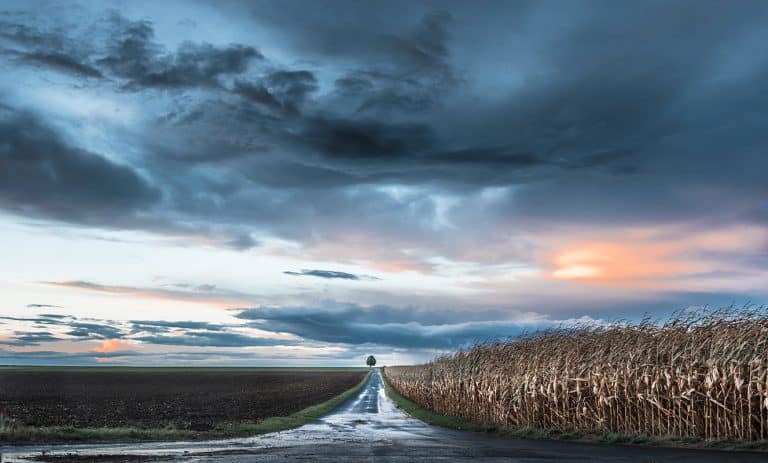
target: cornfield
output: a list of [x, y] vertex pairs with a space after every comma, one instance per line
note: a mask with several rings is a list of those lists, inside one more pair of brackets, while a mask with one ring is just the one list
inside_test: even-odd
[[435, 359], [426, 365], [387, 367], [384, 372], [389, 383], [403, 395], [423, 407], [439, 413], [508, 429], [536, 428], [593, 433], [641, 433], [654, 436], [717, 439], [761, 440], [768, 438], [768, 316], [763, 308], [756, 309], [722, 310], [702, 314], [677, 315], [667, 322], [657, 323], [647, 320], [637, 324], [615, 324], [611, 326], [562, 328], [531, 334], [512, 340], [491, 342]]

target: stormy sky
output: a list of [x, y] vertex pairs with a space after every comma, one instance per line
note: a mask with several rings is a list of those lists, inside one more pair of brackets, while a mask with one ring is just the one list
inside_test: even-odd
[[0, 14], [0, 364], [89, 364], [354, 365], [372, 353], [388, 364], [419, 361], [470, 344], [563, 325], [658, 317], [692, 307], [768, 302], [768, 3], [761, 1], [485, 1], [159, 2], [137, 1], [69, 2], [8, 0]]

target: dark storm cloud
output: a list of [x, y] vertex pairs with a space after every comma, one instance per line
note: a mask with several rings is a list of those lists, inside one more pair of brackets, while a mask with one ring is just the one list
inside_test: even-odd
[[82, 62], [70, 55], [58, 52], [6, 52], [12, 56], [16, 56], [18, 60], [31, 65], [42, 66], [66, 73], [70, 73], [77, 76], [97, 78], [103, 77], [102, 73], [97, 69], [91, 65]]
[[[589, 191], [604, 191], [596, 186], [616, 187], [627, 194], [613, 196], [617, 207], [607, 207], [605, 219], [620, 212], [618, 203], [627, 198], [647, 209], [672, 196], [678, 213], [686, 207], [678, 203], [676, 192], [700, 181], [677, 165], [653, 168], [665, 151], [677, 148], [659, 146], [679, 134], [692, 140], [710, 138], [700, 114], [721, 114], [744, 103], [755, 109], [766, 102], [758, 98], [753, 102], [740, 101], [739, 80], [719, 80], [714, 86], [706, 80], [714, 73], [723, 72], [723, 53], [741, 41], [750, 41], [741, 31], [753, 30], [765, 15], [765, 7], [756, 2], [737, 12], [714, 3], [699, 4], [693, 22], [679, 14], [687, 8], [678, 4], [673, 10], [642, 4], [631, 11], [617, 11], [613, 6], [591, 3], [569, 9], [574, 15], [567, 28], [547, 27], [547, 19], [555, 25], [562, 18], [555, 8], [498, 4], [485, 10], [492, 16], [467, 11], [459, 3], [446, 8], [459, 12], [452, 14], [454, 22], [462, 22], [463, 32], [487, 42], [493, 37], [502, 39], [503, 44], [514, 40], [537, 51], [542, 65], [516, 69], [531, 79], [520, 92], [513, 86], [493, 99], [455, 107], [455, 116], [433, 113], [435, 124], [446, 122], [455, 132], [453, 139], [474, 147], [442, 150], [432, 144], [431, 151], [457, 154], [443, 156], [444, 167], [413, 176], [414, 153], [425, 150], [398, 143], [395, 149], [379, 150], [380, 143], [363, 143], [354, 141], [369, 138], [351, 130], [350, 136], [342, 136], [354, 148], [338, 147], [324, 140], [333, 140], [333, 128], [324, 131], [326, 136], [314, 136], [322, 153], [397, 153], [399, 147], [405, 145], [406, 157], [393, 156], [388, 166], [394, 179], [418, 181], [459, 178], [461, 170], [475, 184], [548, 181], [540, 186], [536, 183], [520, 195], [526, 214], [538, 209], [554, 215], [561, 199], [575, 203], [580, 200], [592, 214], [601, 210]], [[416, 50], [414, 62], [439, 63], [441, 59], [454, 65], [468, 57], [450, 53], [452, 46], [466, 51], [472, 44], [460, 41], [468, 36], [449, 35], [451, 22], [428, 17], [422, 21], [423, 34], [393, 41], [391, 35], [380, 32], [391, 26], [392, 17], [380, 10], [365, 28], [334, 28], [322, 13], [313, 20], [320, 25], [310, 28], [301, 23], [289, 25], [290, 9], [267, 8], [266, 18], [295, 35], [288, 39], [299, 51], [329, 58], [375, 62], [364, 57], [374, 51], [381, 53], [380, 43], [405, 44], [403, 47], [392, 47], [389, 52], [403, 55], [393, 60], [405, 68], [405, 50]], [[371, 99], [376, 85], [374, 78], [362, 71], [336, 79], [337, 91], [345, 96], [366, 92]], [[717, 176], [720, 153], [704, 146], [697, 169], [712, 177], [713, 182], [726, 182]], [[735, 70], [753, 92], [763, 85], [756, 78], [764, 73], [758, 63]], [[512, 15], [518, 27], [542, 18], [535, 35], [497, 28]], [[373, 16], [370, 9], [347, 4], [346, 18]], [[510, 47], [506, 59], [526, 58], [515, 43]], [[643, 192], [640, 185], [654, 184], [656, 178], [665, 183], [662, 188]], [[699, 105], [714, 95], [719, 101], [716, 110]], [[764, 164], [751, 154], [742, 159], [756, 168]], [[632, 174], [640, 177], [622, 188], [622, 178]], [[693, 42], [679, 39], [682, 30], [690, 30]], [[468, 71], [468, 84], [480, 77], [474, 70]], [[756, 142], [757, 130], [743, 129]], [[433, 128], [437, 145], [440, 141], [440, 127]], [[583, 207], [569, 207], [577, 216]], [[490, 142], [501, 149], [483, 147]], [[419, 42], [414, 37], [433, 37]], [[693, 160], [693, 154], [678, 155]], [[666, 186], [677, 178], [677, 185]]]
[[284, 274], [296, 276], [310, 276], [328, 279], [362, 280], [377, 280], [378, 278], [367, 275], [360, 275], [344, 272], [327, 270], [313, 269], [304, 269], [299, 272], [293, 271], [283, 271]]
[[396, 124], [374, 121], [341, 119], [318, 118], [309, 121], [305, 130], [301, 135], [301, 140], [314, 151], [321, 153], [330, 158], [361, 161], [401, 161], [427, 148], [431, 143], [431, 132], [428, 126], [421, 124]]
[[246, 178], [259, 184], [279, 189], [327, 190], [344, 185], [352, 185], [361, 184], [366, 181], [366, 175], [341, 171], [333, 168], [309, 165], [296, 162], [274, 160], [256, 165], [246, 173]]
[[486, 320], [460, 321], [450, 314], [417, 310], [413, 308], [398, 308], [386, 306], [377, 306], [366, 308], [354, 304], [326, 303], [318, 306], [244, 309], [235, 316], [245, 320], [254, 320], [254, 327], [293, 334], [308, 339], [322, 342], [352, 344], [376, 344], [396, 347], [450, 349], [492, 339], [512, 337], [537, 326], [499, 318], [499, 314], [490, 312], [484, 313]]
[[337, 91], [344, 95], [354, 95], [366, 93], [373, 89], [373, 84], [370, 79], [363, 76], [357, 76], [353, 75], [339, 78], [335, 80], [334, 85]]
[[[255, 43], [207, 43], [208, 37], [181, 36], [171, 46], [161, 41], [160, 20], [130, 18], [119, 12], [98, 15], [79, 32], [43, 24], [32, 16], [5, 17], [1, 35], [17, 55], [6, 55], [15, 66], [22, 53], [82, 78], [79, 84], [129, 95], [151, 120], [122, 141], [143, 154], [126, 166], [103, 160], [86, 163], [59, 139], [43, 151], [62, 151], [56, 162], [72, 164], [70, 169], [89, 173], [76, 191], [62, 186], [55, 199], [15, 184], [13, 197], [0, 186], [4, 207], [18, 213], [87, 224], [115, 224], [117, 213], [124, 225], [166, 234], [214, 237], [217, 244], [244, 251], [258, 245], [259, 232], [311, 244], [350, 228], [371, 240], [393, 238], [407, 248], [430, 248], [426, 254], [457, 258], [465, 252], [434, 225], [440, 211], [432, 195], [454, 196], [460, 204], [442, 213], [452, 225], [480, 241], [485, 229], [549, 227], [561, 223], [613, 226], [672, 221], [765, 221], [767, 158], [761, 154], [766, 142], [768, 63], [749, 54], [766, 43], [767, 5], [745, 0], [742, 8], [729, 8], [717, 2], [642, 3], [629, 6], [602, 2], [543, 4], [532, 2], [489, 2], [482, 10], [461, 2], [442, 2], [437, 10], [423, 2], [393, 2], [372, 5], [337, 0], [332, 7], [279, 3], [224, 2], [219, 14], [246, 30], [252, 26]], [[485, 187], [510, 187], [515, 191], [482, 208], [469, 208]], [[379, 187], [404, 184], [416, 191], [397, 199]], [[33, 143], [16, 124], [6, 123], [10, 139]], [[51, 183], [63, 177], [47, 178], [39, 165], [31, 174]], [[50, 140], [53, 132], [42, 130], [33, 139]], [[280, 60], [256, 50], [279, 49]], [[141, 211], [143, 220], [128, 220]]]
[[389, 11], [387, 7], [339, 2], [333, 14], [321, 9], [314, 11], [310, 21], [289, 5], [282, 8], [262, 4], [258, 9], [259, 21], [276, 24], [276, 34], [313, 59], [339, 61], [354, 68], [336, 79], [335, 86], [339, 93], [348, 99], [342, 103], [356, 113], [404, 113], [421, 112], [439, 105], [441, 98], [461, 83], [462, 79], [451, 60], [451, 28], [454, 24], [453, 14], [449, 11], [431, 10], [427, 7], [401, 9], [400, 12], [411, 10], [409, 16], [393, 15], [396, 8]]
[[207, 43], [183, 42], [174, 53], [168, 53], [154, 38], [154, 25], [149, 21], [131, 21], [116, 13], [112, 17], [111, 41], [108, 46], [108, 55], [98, 60], [98, 64], [107, 68], [113, 75], [127, 80], [126, 87], [135, 90], [147, 87], [167, 88], [199, 86], [220, 86], [220, 76], [241, 74], [246, 70], [251, 60], [263, 57], [254, 47], [235, 44], [225, 47], [216, 47]]
[[146, 88], [219, 87], [221, 77], [241, 74], [247, 70], [251, 61], [264, 58], [253, 46], [235, 44], [219, 47], [207, 43], [186, 41], [179, 45], [175, 52], [170, 52], [155, 40], [154, 24], [147, 20], [132, 21], [113, 11], [107, 19], [98, 22], [103, 34], [107, 37], [105, 51], [98, 50], [84, 40], [92, 39], [103, 40], [103, 36], [77, 37], [55, 27], [48, 30], [1, 20], [0, 25], [4, 30], [0, 37], [25, 48], [0, 50], [0, 51], [30, 65], [45, 66], [51, 69], [84, 77], [101, 78], [107, 74], [122, 80], [122, 87], [136, 91]]
[[312, 72], [305, 70], [297, 70], [291, 71], [283, 70], [273, 72], [266, 77], [265, 81], [267, 86], [274, 92], [296, 102], [300, 102], [306, 99], [310, 94], [318, 89], [317, 80]]
[[290, 103], [279, 100], [267, 87], [262, 84], [257, 84], [241, 81], [235, 82], [235, 91], [246, 99], [257, 104], [265, 106], [269, 108], [292, 113], [296, 113], [296, 108]]
[[304, 70], [289, 71], [283, 70], [272, 72], [257, 82], [236, 81], [234, 91], [248, 101], [279, 112], [292, 116], [298, 115], [300, 106], [310, 95], [318, 89], [317, 80], [312, 72]]
[[72, 146], [53, 129], [41, 122], [37, 116], [5, 108], [0, 108], [0, 207], [12, 212], [81, 223], [110, 222], [128, 216], [141, 209], [149, 207], [159, 199], [160, 194], [130, 167], [114, 163], [99, 155]]
[[[22, 24], [4, 20], [0, 22], [0, 37], [15, 43], [26, 45], [38, 45], [44, 42], [51, 42], [49, 34], [47, 37], [35, 28]], [[58, 37], [53, 42], [59, 43]]]
[[357, 109], [358, 112], [381, 110], [390, 110], [410, 112], [427, 110], [438, 103], [442, 96], [459, 84], [460, 80], [449, 60], [449, 27], [452, 21], [452, 15], [445, 11], [435, 11], [424, 14], [418, 25], [413, 30], [401, 35], [386, 35], [385, 39], [389, 44], [392, 53], [390, 70], [375, 67], [359, 72], [367, 76], [373, 83], [375, 89], [365, 93]]
[[[667, 219], [671, 216], [700, 216], [710, 204], [689, 200], [707, 181], [726, 194], [712, 200], [721, 204], [741, 202], [739, 189], [751, 189], [753, 194], [766, 194], [745, 170], [765, 168], [765, 160], [750, 154], [765, 138], [751, 125], [758, 121], [748, 114], [767, 104], [760, 96], [748, 102], [738, 97], [742, 85], [761, 95], [765, 84], [756, 80], [766, 72], [764, 63], [738, 69], [739, 78], [721, 78], [714, 85], [714, 74], [729, 73], [722, 56], [726, 49], [738, 55], [742, 28], [753, 28], [756, 21], [743, 11], [722, 10], [716, 3], [707, 3], [689, 23], [673, 13], [682, 13], [680, 4], [673, 12], [642, 7], [638, 20], [656, 24], [651, 31], [621, 15], [621, 24], [634, 26], [622, 30], [615, 21], [596, 22], [597, 28], [577, 28], [561, 40], [580, 44], [558, 48], [551, 58], [558, 69], [567, 69], [567, 75], [546, 76], [517, 98], [497, 107], [498, 121], [478, 130], [477, 135], [496, 139], [503, 129], [526, 135], [521, 139], [528, 149], [549, 160], [568, 160], [572, 165], [585, 167], [582, 175], [557, 174], [551, 177], [554, 183], [537, 183], [519, 191], [516, 213], [560, 220], [623, 222], [629, 220]], [[721, 120], [738, 107], [747, 112], [738, 117], [747, 125], [728, 125]], [[615, 163], [609, 172], [623, 176], [605, 175], [593, 167], [594, 161]], [[722, 147], [721, 142], [732, 137], [739, 138], [738, 146]], [[697, 38], [694, 42], [675, 39], [680, 32]], [[723, 168], [734, 174], [723, 176]], [[617, 40], [603, 40], [609, 34]], [[722, 163], [728, 151], [729, 162]], [[628, 202], [637, 207], [626, 208]], [[606, 14], [617, 12], [609, 8]], [[764, 7], [758, 15], [764, 17]]]

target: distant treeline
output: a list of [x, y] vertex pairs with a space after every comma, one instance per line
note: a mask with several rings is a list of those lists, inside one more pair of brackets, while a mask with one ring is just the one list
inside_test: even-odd
[[488, 343], [418, 366], [386, 367], [385, 377], [401, 394], [423, 407], [438, 413], [510, 429], [534, 428], [599, 433], [645, 434], [662, 437], [697, 437], [707, 439], [762, 440], [768, 438], [768, 313], [763, 307], [699, 312], [682, 312], [663, 324], [648, 320], [635, 324], [618, 323], [610, 326], [584, 326], [544, 331], [513, 340]]

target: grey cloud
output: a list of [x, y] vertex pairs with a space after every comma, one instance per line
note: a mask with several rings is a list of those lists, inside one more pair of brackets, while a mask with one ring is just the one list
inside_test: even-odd
[[0, 53], [13, 58], [15, 63], [49, 69], [78, 77], [97, 79], [103, 77], [102, 73], [95, 67], [88, 57], [90, 46], [69, 37], [59, 30], [44, 30], [40, 28], [0, 19], [0, 43], [2, 39], [15, 45], [15, 47], [0, 47]]
[[325, 11], [316, 11], [311, 22], [290, 6], [278, 8], [264, 4], [259, 10], [258, 20], [275, 25], [274, 32], [299, 52], [320, 60], [343, 63], [340, 67], [352, 65], [353, 69], [336, 80], [336, 89], [350, 100], [343, 103], [358, 113], [404, 113], [423, 112], [439, 105], [440, 101], [463, 81], [451, 60], [451, 28], [454, 22], [450, 11], [431, 11], [425, 6], [403, 5], [401, 9], [384, 6], [360, 5], [338, 1], [336, 11], [345, 11], [344, 15], [330, 14]]
[[257, 82], [236, 81], [234, 91], [248, 101], [255, 103], [269, 109], [292, 116], [298, 115], [300, 106], [318, 87], [317, 80], [312, 72], [304, 70], [289, 71], [282, 70], [272, 72]]
[[[455, 197], [459, 204], [440, 213], [474, 242], [483, 242], [493, 229], [533, 232], [559, 222], [606, 226], [701, 220], [764, 223], [766, 186], [762, 174], [768, 167], [764, 156], [766, 64], [741, 53], [764, 41], [765, 4], [747, 1], [745, 8], [726, 8], [716, 2], [682, 3], [671, 9], [654, 3], [621, 7], [592, 2], [570, 5], [493, 2], [480, 11], [460, 2], [444, 2], [436, 13], [427, 3], [401, 2], [373, 5], [337, 0], [333, 9], [280, 4], [225, 3], [222, 13], [282, 45], [279, 63], [246, 44], [221, 45], [183, 42], [179, 47], [162, 44], [151, 20], [132, 20], [117, 14], [100, 26], [115, 37], [88, 47], [82, 37], [43, 27], [30, 18], [4, 30], [7, 41], [27, 53], [65, 54], [113, 79], [104, 88], [131, 88], [130, 98], [158, 122], [135, 128], [136, 134], [123, 140], [146, 154], [130, 162], [148, 178], [130, 189], [146, 193], [121, 209], [122, 225], [169, 234], [200, 233], [221, 245], [245, 251], [255, 245], [261, 232], [311, 245], [350, 227], [374, 244], [396, 241], [403, 246], [454, 259], [469, 254], [452, 235], [433, 226], [439, 212], [434, 196]], [[87, 203], [76, 211], [87, 218], [72, 217], [60, 201], [42, 216], [98, 225], [116, 223], [115, 216]], [[511, 192], [492, 204], [473, 207], [485, 187], [510, 187]], [[381, 186], [412, 186], [404, 199], [381, 192]], [[14, 200], [15, 213], [35, 216], [38, 209]], [[159, 99], [153, 89], [176, 89]]]
[[309, 95], [318, 89], [317, 80], [312, 72], [305, 70], [283, 70], [273, 72], [264, 80], [272, 91], [289, 99], [295, 102], [301, 102], [306, 99]]
[[[5, 53], [16, 58], [18, 62], [41, 66], [87, 78], [101, 78], [107, 75], [123, 80], [123, 88], [137, 91], [143, 88], [221, 87], [220, 78], [244, 73], [252, 61], [264, 58], [254, 47], [238, 44], [219, 47], [207, 43], [183, 42], [175, 52], [170, 52], [156, 41], [153, 22], [146, 20], [131, 21], [114, 10], [107, 20], [100, 22], [99, 29], [107, 28], [101, 33], [106, 37], [106, 49], [100, 50], [92, 43], [84, 43], [88, 39], [67, 34], [60, 28], [44, 29], [6, 21], [0, 23], [7, 31], [0, 36], [26, 48], [22, 50], [8, 49]], [[105, 38], [92, 31], [89, 39], [103, 42]]]
[[113, 28], [111, 32], [112, 40], [108, 46], [108, 54], [96, 62], [111, 71], [114, 75], [127, 80], [125, 87], [136, 91], [144, 87], [157, 88], [168, 88], [198, 86], [220, 86], [220, 76], [241, 74], [246, 70], [251, 60], [263, 57], [254, 47], [235, 44], [222, 48], [205, 43], [183, 42], [175, 53], [167, 53], [162, 46], [154, 41], [154, 26], [149, 20], [131, 21], [116, 13], [111, 18]]
[[187, 18], [180, 20], [177, 22], [177, 26], [184, 27], [192, 28], [193, 29], [198, 27], [198, 23], [195, 21], [188, 18]]
[[247, 178], [256, 183], [272, 188], [286, 189], [325, 190], [339, 187], [345, 185], [353, 185], [364, 184], [367, 180], [365, 174], [354, 173], [323, 166], [309, 165], [298, 162], [271, 160], [267, 162], [257, 164], [246, 173]]
[[134, 332], [147, 331], [155, 330], [156, 331], [167, 331], [173, 329], [189, 329], [215, 331], [221, 331], [225, 329], [225, 326], [206, 322], [184, 321], [141, 320], [132, 320], [130, 323]]
[[377, 280], [378, 278], [367, 275], [360, 275], [344, 272], [327, 270], [311, 269], [304, 269], [299, 272], [291, 271], [284, 271], [283, 274], [298, 276], [310, 276], [328, 279], [364, 280]]
[[265, 106], [269, 108], [293, 113], [297, 111], [293, 106], [279, 100], [267, 87], [262, 84], [258, 84], [242, 81], [235, 81], [235, 92], [239, 94], [249, 101]]
[[[147, 344], [171, 346], [224, 347], [291, 345], [296, 344], [295, 340], [275, 339], [247, 334], [250, 329], [245, 323], [224, 324], [196, 321], [133, 320], [127, 322], [67, 316], [50, 317], [41, 315], [36, 317], [0, 317], [0, 320], [8, 320], [28, 324], [35, 327], [45, 328], [45, 331], [15, 331], [10, 339], [2, 344], [12, 346], [36, 346], [42, 343], [67, 340], [74, 341], [89, 341], [109, 339], [136, 341]], [[61, 330], [61, 335], [53, 332]]]
[[64, 330], [62, 334], [67, 337], [59, 337], [48, 331], [42, 332], [16, 332], [11, 343], [15, 345], [29, 345], [33, 341], [35, 346], [41, 342], [56, 341], [73, 337], [79, 340], [90, 340], [119, 338], [123, 336], [124, 330], [120, 325], [107, 320], [80, 319], [70, 315], [48, 314], [41, 314], [34, 317], [0, 317], [0, 319], [5, 319], [27, 323], [39, 328]]
[[42, 315], [34, 317], [0, 317], [0, 320], [7, 320], [21, 322], [25, 322], [34, 323], [38, 325], [61, 325], [66, 323], [61, 320], [61, 318], [69, 318], [68, 316], [64, 316], [60, 317], [40, 314]]
[[[33, 27], [4, 20], [0, 22], [0, 37], [19, 44], [28, 45], [38, 45], [44, 42], [50, 42], [50, 36], [47, 37], [34, 27]], [[59, 42], [59, 40], [54, 40], [55, 42]]]
[[103, 76], [101, 72], [90, 64], [85, 63], [70, 55], [59, 52], [41, 52], [33, 51], [31, 52], [13, 52], [8, 54], [16, 57], [16, 59], [31, 65], [43, 66], [66, 73], [70, 73], [78, 76], [94, 78], [102, 78]]
[[[492, 339], [514, 337], [536, 326], [502, 318], [459, 322], [443, 314], [421, 311], [411, 308], [399, 308], [384, 306], [366, 308], [355, 305], [330, 302], [318, 306], [244, 309], [236, 315], [237, 318], [255, 321], [253, 326], [276, 331], [285, 332], [316, 341], [357, 345], [364, 344], [376, 344], [396, 347], [450, 349]], [[488, 317], [499, 316], [490, 312], [483, 314]]]
[[361, 112], [374, 110], [425, 111], [436, 105], [445, 94], [459, 84], [460, 80], [449, 60], [449, 26], [452, 21], [451, 13], [444, 11], [434, 11], [424, 15], [419, 24], [413, 31], [400, 36], [396, 35], [386, 36], [391, 46], [394, 69], [387, 71], [374, 68], [364, 72], [370, 78], [377, 83], [376, 88], [364, 96], [356, 111]]
[[295, 344], [295, 341], [250, 336], [237, 333], [229, 332], [194, 331], [186, 333], [182, 336], [152, 335], [135, 337], [131, 339], [142, 342], [159, 345], [186, 346], [231, 347], [275, 346], [280, 345], [290, 345]]
[[5, 342], [0, 341], [0, 344], [21, 347], [32, 346], [36, 346], [44, 342], [51, 342], [60, 341], [61, 339], [50, 332], [46, 331], [23, 332], [15, 330], [13, 339]]
[[370, 79], [363, 76], [353, 75], [347, 75], [347, 76], [336, 79], [334, 85], [337, 91], [345, 95], [355, 95], [364, 93], [373, 89], [373, 84]]
[[91, 323], [76, 321], [67, 324], [70, 329], [66, 334], [73, 337], [89, 339], [105, 339], [120, 338], [123, 334], [123, 330], [121, 329], [105, 323]]
[[251, 237], [249, 233], [242, 233], [224, 243], [233, 249], [240, 250], [247, 250], [252, 248], [258, 246], [258, 242]]
[[317, 118], [309, 121], [301, 136], [300, 140], [316, 152], [321, 153], [330, 158], [335, 158], [345, 160], [375, 160], [393, 161], [402, 160], [424, 150], [430, 145], [432, 133], [429, 127], [423, 124], [395, 124], [375, 121], [323, 118]]
[[163, 286], [170, 286], [183, 289], [189, 289], [197, 291], [208, 292], [216, 290], [216, 285], [212, 284], [201, 284], [179, 283], [167, 285]]
[[99, 155], [71, 146], [56, 132], [42, 123], [35, 115], [0, 107], [0, 139], [4, 140], [0, 147], [0, 207], [13, 212], [34, 215], [77, 223], [104, 223], [114, 222], [131, 215], [136, 211], [150, 207], [159, 200], [160, 194], [129, 166], [116, 164]]
[[448, 41], [448, 25], [452, 20], [451, 14], [446, 11], [432, 11], [424, 15], [416, 29], [405, 36], [391, 36], [387, 37], [391, 42], [393, 50], [399, 59], [418, 68], [423, 68], [443, 70], [447, 65], [446, 60], [449, 53]]
[[[422, 349], [447, 349], [483, 340], [512, 336], [539, 325], [549, 326], [550, 322], [540, 318], [538, 324], [514, 321], [508, 312], [484, 309], [475, 310], [470, 315], [455, 311], [426, 310], [413, 307], [394, 307], [383, 305], [364, 307], [355, 304], [326, 301], [312, 306], [245, 309], [235, 309], [236, 323], [225, 324], [197, 321], [134, 320], [126, 322], [93, 319], [32, 317], [24, 318], [3, 317], [14, 321], [52, 327], [43, 331], [19, 331], [8, 341], [9, 345], [24, 346], [65, 339], [88, 341], [114, 338], [156, 345], [210, 347], [288, 346], [312, 342], [357, 345], [369, 344]], [[277, 339], [248, 333], [253, 328], [274, 333], [289, 333], [305, 339]], [[53, 333], [60, 330], [63, 336]]]

